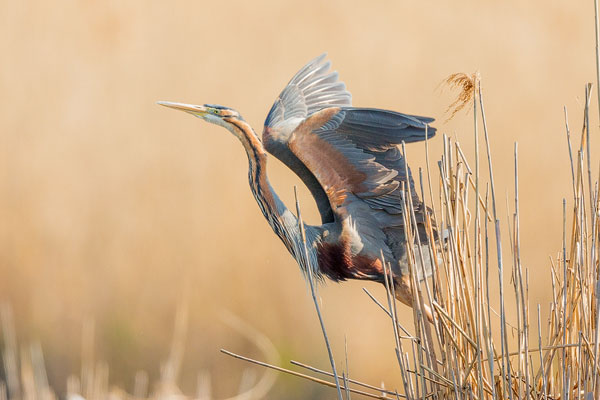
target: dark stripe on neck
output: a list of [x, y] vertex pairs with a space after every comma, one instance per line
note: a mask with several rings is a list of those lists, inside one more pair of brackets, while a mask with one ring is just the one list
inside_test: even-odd
[[295, 257], [292, 242], [288, 236], [289, 234], [282, 223], [280, 214], [275, 201], [275, 196], [270, 186], [266, 176], [266, 155], [262, 143], [251, 128], [243, 125], [238, 120], [230, 119], [225, 120], [233, 125], [242, 132], [247, 142], [244, 145], [247, 151], [250, 165], [249, 168], [249, 181], [251, 189], [261, 211], [276, 235], [280, 238], [288, 250]]

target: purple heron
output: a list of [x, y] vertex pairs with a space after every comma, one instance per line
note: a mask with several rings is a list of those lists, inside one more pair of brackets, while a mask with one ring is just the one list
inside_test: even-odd
[[[309, 267], [313, 276], [339, 281], [358, 279], [384, 282], [385, 277], [380, 255], [390, 263], [396, 298], [409, 306], [413, 304], [406, 247], [405, 223], [403, 213], [403, 189], [410, 185], [417, 223], [413, 233], [419, 236], [426, 262], [418, 274], [420, 278], [430, 275], [431, 265], [429, 243], [422, 211], [428, 212], [416, 194], [411, 174], [398, 147], [403, 142], [418, 142], [435, 135], [435, 128], [425, 128], [433, 119], [373, 108], [352, 107], [350, 94], [336, 72], [330, 72], [330, 64], [324, 54], [307, 63], [291, 80], [276, 100], [267, 116], [261, 138], [236, 110], [218, 105], [194, 105], [159, 101], [160, 105], [187, 112], [206, 121], [226, 128], [240, 140], [248, 156], [250, 188], [265, 218], [305, 273]], [[321, 225], [304, 225], [309, 259], [305, 259], [304, 246], [297, 216], [282, 202], [269, 183], [266, 169], [267, 151], [278, 158], [301, 178], [315, 199], [322, 221]]]

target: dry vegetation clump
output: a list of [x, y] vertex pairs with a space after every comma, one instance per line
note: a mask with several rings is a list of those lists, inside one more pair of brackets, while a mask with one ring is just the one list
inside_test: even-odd
[[[490, 182], [484, 186], [480, 177], [479, 154], [475, 154], [475, 165], [470, 165], [457, 143], [444, 136], [444, 153], [438, 165], [440, 190], [439, 213], [435, 216], [436, 224], [448, 230], [448, 242], [439, 248], [443, 258], [431, 282], [418, 285], [413, 281], [414, 289], [420, 294], [415, 310], [414, 334], [408, 339], [397, 338], [398, 361], [403, 373], [404, 393], [408, 398], [530, 399], [600, 398], [598, 354], [598, 290], [599, 218], [598, 177], [593, 184], [590, 166], [588, 115], [589, 111], [590, 85], [587, 90], [581, 144], [572, 160], [573, 182], [573, 197], [570, 206], [563, 199], [564, 215], [563, 249], [550, 265], [553, 285], [549, 315], [542, 320], [539, 303], [532, 308], [529, 298], [529, 270], [522, 265], [520, 246], [518, 160], [518, 148], [515, 143], [514, 162], [514, 208], [508, 222], [509, 232], [502, 232], [497, 212], [491, 155], [480, 84], [476, 81], [471, 85], [474, 111], [479, 106], [485, 141]], [[435, 324], [429, 325], [419, 311], [425, 303], [435, 310]], [[511, 269], [510, 285], [505, 286], [504, 269]], [[504, 259], [502, 250], [507, 242], [510, 249], [510, 259]], [[477, 150], [479, 132], [476, 114], [474, 134]], [[411, 261], [418, 265], [421, 258], [420, 254], [411, 254]], [[510, 316], [506, 311], [508, 303], [517, 309]], [[415, 349], [411, 358], [405, 348]], [[491, 306], [499, 303], [497, 311]]]

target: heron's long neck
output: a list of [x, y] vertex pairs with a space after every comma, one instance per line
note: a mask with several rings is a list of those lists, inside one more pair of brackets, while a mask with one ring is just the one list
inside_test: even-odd
[[235, 126], [241, 131], [242, 135], [238, 136], [243, 144], [247, 154], [249, 163], [249, 181], [250, 187], [260, 209], [275, 233], [277, 234], [294, 257], [298, 256], [298, 244], [301, 240], [297, 218], [285, 205], [280, 199], [273, 189], [268, 180], [266, 168], [267, 155], [262, 143], [250, 125], [244, 122], [236, 121]]

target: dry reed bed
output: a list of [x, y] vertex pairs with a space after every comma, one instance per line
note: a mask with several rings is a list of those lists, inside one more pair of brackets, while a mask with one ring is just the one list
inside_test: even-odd
[[[567, 202], [563, 199], [563, 248], [556, 260], [551, 260], [552, 299], [544, 333], [539, 303], [532, 311], [529, 299], [529, 270], [523, 266], [520, 253], [518, 146], [514, 147], [514, 207], [508, 222], [509, 232], [501, 232], [501, 217], [497, 216], [492, 157], [490, 150], [481, 86], [477, 80], [463, 87], [471, 92], [474, 112], [474, 138], [476, 151], [474, 166], [469, 165], [459, 144], [444, 136], [444, 152], [438, 165], [440, 180], [439, 214], [432, 216], [437, 226], [447, 229], [448, 235], [447, 244], [438, 247], [442, 259], [431, 282], [419, 285], [413, 280], [413, 289], [419, 294], [415, 310], [414, 338], [409, 339], [416, 354], [410, 358], [398, 337], [398, 361], [403, 372], [404, 395], [408, 398], [505, 399], [562, 399], [599, 398], [598, 331], [598, 239], [599, 205], [597, 181], [592, 185], [588, 121], [591, 85], [586, 86], [586, 101], [580, 145], [572, 159], [573, 193], [571, 211], [567, 212]], [[490, 182], [484, 185], [480, 179], [479, 124], [483, 127], [485, 156], [481, 157], [489, 172]], [[435, 322], [431, 325], [424, 319], [421, 310], [425, 303], [434, 309]], [[428, 187], [431, 199], [431, 174], [428, 166], [426, 186], [421, 175], [421, 188]], [[503, 259], [503, 240], [508, 241], [510, 260]], [[412, 204], [405, 204], [413, 217], [405, 219], [407, 226], [415, 221]], [[508, 318], [506, 312], [508, 302], [516, 307], [516, 313]], [[509, 267], [511, 274], [509, 286], [504, 283], [504, 271]], [[412, 252], [410, 260], [417, 265], [423, 256]], [[499, 301], [499, 311], [491, 308], [491, 299]], [[568, 148], [572, 155], [570, 132], [567, 125]], [[498, 278], [497, 287], [491, 283], [493, 273]], [[509, 336], [517, 337], [512, 349]]]

